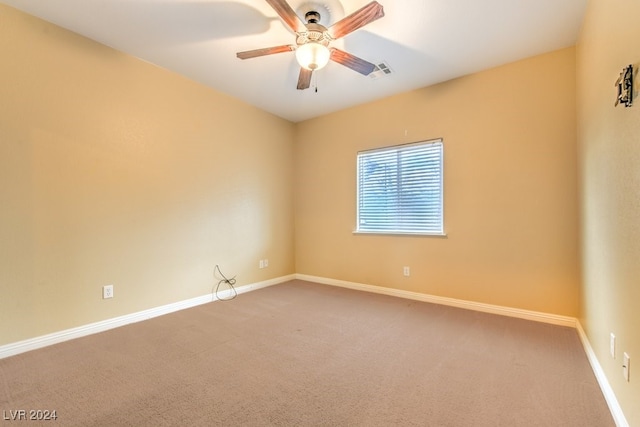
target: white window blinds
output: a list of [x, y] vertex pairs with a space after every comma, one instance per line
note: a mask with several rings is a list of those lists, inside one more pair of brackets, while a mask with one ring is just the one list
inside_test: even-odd
[[357, 232], [400, 234], [444, 234], [443, 219], [443, 148], [442, 139], [361, 152], [357, 155], [357, 207]]

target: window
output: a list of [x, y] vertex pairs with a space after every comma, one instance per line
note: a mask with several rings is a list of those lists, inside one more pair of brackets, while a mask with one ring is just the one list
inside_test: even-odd
[[443, 172], [443, 145], [441, 139], [360, 152], [357, 157], [357, 233], [416, 234], [443, 235], [443, 196], [442, 192]]

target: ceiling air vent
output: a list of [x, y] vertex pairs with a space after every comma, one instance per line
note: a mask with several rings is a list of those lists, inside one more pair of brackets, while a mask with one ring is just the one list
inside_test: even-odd
[[369, 77], [373, 79], [378, 79], [382, 77], [385, 77], [389, 75], [393, 72], [392, 70], [386, 62], [381, 62], [377, 64], [376, 65], [376, 69], [375, 67], [374, 71], [369, 74]]

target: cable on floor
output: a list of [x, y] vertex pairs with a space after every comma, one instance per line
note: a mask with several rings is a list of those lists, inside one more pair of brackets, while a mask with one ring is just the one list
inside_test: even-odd
[[[216, 271], [223, 279], [219, 280], [215, 288], [215, 295], [216, 299], [223, 301], [228, 301], [233, 299], [237, 296], [237, 292], [234, 286], [236, 282], [235, 276], [229, 279], [222, 273], [218, 265], [216, 265], [214, 271], [214, 277], [216, 277]], [[224, 282], [232, 292], [231, 297], [223, 298], [219, 297], [220, 287]]]

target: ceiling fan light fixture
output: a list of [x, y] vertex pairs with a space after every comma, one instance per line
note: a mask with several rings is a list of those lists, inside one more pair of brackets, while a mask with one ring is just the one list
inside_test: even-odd
[[[384, 10], [381, 4], [374, 0], [347, 16], [334, 23], [328, 28], [320, 22], [321, 16], [318, 8], [330, 14], [330, 7], [307, 2], [301, 6], [298, 14], [293, 10], [286, 0], [266, 0], [269, 4], [281, 18], [283, 22], [296, 36], [295, 45], [291, 44], [251, 50], [236, 53], [237, 58], [246, 59], [286, 52], [295, 51], [297, 61], [301, 67], [296, 88], [300, 90], [309, 89], [313, 72], [326, 66], [330, 60], [349, 68], [365, 76], [369, 75], [376, 69], [376, 65], [335, 47], [328, 48], [331, 42], [345, 36], [374, 21], [384, 16]], [[305, 22], [300, 18], [303, 13]]]
[[305, 44], [298, 46], [296, 50], [296, 58], [301, 67], [313, 71], [318, 70], [326, 66], [330, 58], [330, 51], [326, 45], [316, 42], [310, 41]]

